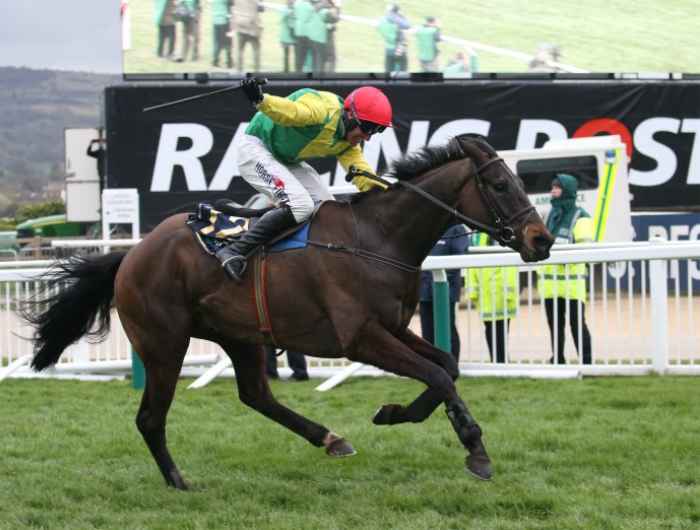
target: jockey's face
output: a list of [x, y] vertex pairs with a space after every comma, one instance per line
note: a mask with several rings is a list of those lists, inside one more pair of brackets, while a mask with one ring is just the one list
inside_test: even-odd
[[368, 141], [371, 135], [364, 133], [358, 125], [347, 131], [345, 138], [347, 142], [354, 146], [358, 144], [363, 141]]

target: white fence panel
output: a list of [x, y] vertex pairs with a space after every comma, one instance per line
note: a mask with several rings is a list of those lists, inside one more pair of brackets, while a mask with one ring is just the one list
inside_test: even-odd
[[[463, 373], [527, 374], [575, 368], [584, 374], [622, 374], [658, 372], [700, 373], [700, 347], [694, 316], [700, 313], [700, 299], [693, 287], [693, 280], [700, 280], [700, 243], [655, 243], [615, 244], [558, 248], [546, 263], [588, 263], [588, 295], [585, 305], [585, 316], [592, 338], [592, 365], [583, 365], [567, 325], [565, 329], [565, 367], [549, 364], [552, 356], [551, 338], [541, 295], [537, 288], [537, 265], [524, 264], [514, 252], [477, 252], [462, 256], [429, 257], [424, 264], [424, 270], [476, 267], [515, 266], [519, 271], [519, 303], [517, 315], [512, 319], [508, 336], [505, 364], [492, 363], [486, 343], [484, 324], [469, 300], [457, 312], [457, 325], [461, 338], [460, 364]], [[16, 313], [17, 301], [25, 299], [38, 289], [40, 283], [34, 279], [46, 269], [21, 267], [9, 270], [0, 269], [0, 369], [32, 353], [30, 338], [33, 330], [24, 324]], [[84, 340], [72, 346], [61, 358], [56, 370], [61, 373], [79, 369], [94, 372], [129, 369], [131, 353], [127, 338], [114, 312], [111, 331], [104, 343], [92, 344]], [[211, 342], [192, 339], [186, 358], [186, 366], [209, 367], [223, 357], [221, 349]], [[310, 373], [317, 376], [337, 373], [349, 365], [346, 359], [324, 359], [308, 357]], [[420, 334], [419, 319], [416, 315], [409, 326]], [[279, 364], [286, 367], [286, 356], [280, 356]], [[363, 368], [359, 374], [377, 373]]]

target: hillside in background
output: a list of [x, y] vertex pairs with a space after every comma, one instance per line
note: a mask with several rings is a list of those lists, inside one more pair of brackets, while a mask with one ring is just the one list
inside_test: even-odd
[[113, 75], [6, 67], [0, 67], [0, 216], [12, 215], [17, 204], [33, 200], [41, 200], [43, 192], [51, 182], [57, 184], [62, 183], [64, 178], [64, 129], [75, 127], [95, 127], [101, 125], [101, 101], [104, 87], [121, 81], [121, 76]]

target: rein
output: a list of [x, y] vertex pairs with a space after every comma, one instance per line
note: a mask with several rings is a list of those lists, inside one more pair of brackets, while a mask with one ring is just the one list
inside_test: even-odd
[[414, 266], [395, 259], [356, 247], [350, 247], [343, 245], [337, 245], [333, 243], [322, 243], [309, 240], [306, 242], [310, 245], [332, 251], [342, 252], [390, 266], [405, 272], [417, 272], [421, 270], [421, 266]]
[[[505, 165], [504, 159], [495, 156], [480, 166], [475, 166], [475, 177], [477, 188], [493, 219], [493, 225], [488, 225], [464, 215], [448, 204], [417, 186], [407, 181], [398, 180], [397, 184], [411, 190], [452, 215], [459, 220], [469, 226], [487, 234], [504, 246], [512, 242], [515, 238], [515, 232], [512, 225], [516, 220], [536, 209], [531, 205], [523, 208], [510, 216], [506, 216], [497, 201], [494, 201], [481, 176], [482, 171], [497, 163]], [[328, 250], [346, 253], [392, 267], [405, 272], [417, 272], [421, 270], [421, 266], [414, 266], [361, 248], [307, 240], [309, 245]], [[371, 179], [387, 184], [384, 180], [370, 173], [362, 171], [357, 171], [353, 174], [362, 174]], [[506, 165], [507, 173], [512, 173]]]
[[501, 157], [496, 157], [475, 168], [475, 178], [480, 195], [490, 211], [493, 218], [495, 226], [487, 225], [464, 215], [451, 206], [413, 184], [407, 181], [397, 181], [397, 183], [420, 195], [469, 226], [490, 235], [502, 245], [506, 245], [515, 239], [515, 233], [511, 224], [525, 214], [534, 210], [534, 206], [528, 206], [506, 218], [502, 210], [492, 198], [481, 176], [482, 171], [493, 164], [498, 163], [506, 164]]

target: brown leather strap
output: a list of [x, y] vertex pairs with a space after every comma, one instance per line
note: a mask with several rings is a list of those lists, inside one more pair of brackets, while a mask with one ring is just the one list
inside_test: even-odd
[[257, 318], [260, 331], [265, 334], [269, 335], [275, 345], [277, 344], [273, 333], [269, 311], [267, 296], [267, 262], [265, 253], [261, 251], [255, 254], [252, 258], [254, 262], [254, 294], [257, 312]]

